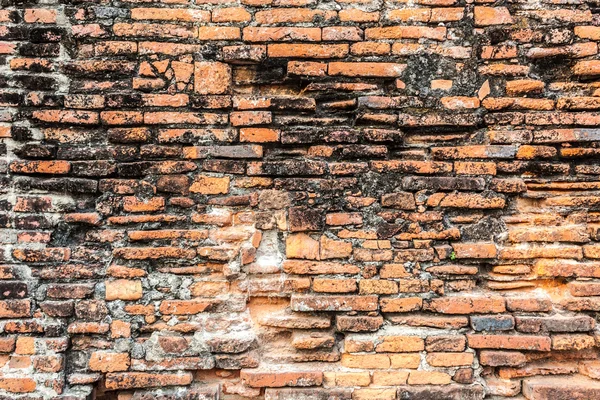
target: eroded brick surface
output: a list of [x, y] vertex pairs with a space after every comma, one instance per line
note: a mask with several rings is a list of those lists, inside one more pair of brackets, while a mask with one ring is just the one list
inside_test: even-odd
[[509, 397], [542, 400], [600, 399], [596, 320], [600, 307], [600, 118], [599, 3], [592, 0], [495, 1], [481, 0], [220, 0], [30, 1], [0, 0], [0, 238], [0, 399], [112, 400], [190, 399], [325, 399], [474, 400]]

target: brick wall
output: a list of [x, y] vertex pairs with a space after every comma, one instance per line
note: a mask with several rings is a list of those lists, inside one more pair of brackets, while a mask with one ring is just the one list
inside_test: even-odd
[[0, 399], [112, 400], [285, 399], [320, 400], [467, 400], [492, 399], [567, 400], [600, 398], [596, 321], [600, 306], [600, 90], [599, 80], [600, 2], [593, 0], [164, 0], [64, 0], [32, 1], [0, 0], [0, 233], [3, 244], [0, 269]]

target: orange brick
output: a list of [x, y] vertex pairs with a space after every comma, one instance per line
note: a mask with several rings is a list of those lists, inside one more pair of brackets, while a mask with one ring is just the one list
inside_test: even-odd
[[474, 109], [480, 107], [480, 102], [478, 98], [474, 97], [458, 96], [453, 97], [444, 97], [440, 99], [444, 107], [452, 110], [469, 109]]
[[406, 353], [402, 354], [389, 354], [390, 361], [391, 365], [391, 368], [396, 369], [417, 369], [421, 362], [421, 357], [420, 353]]
[[118, 279], [113, 281], [105, 281], [105, 288], [106, 292], [105, 296], [106, 300], [110, 301], [115, 300], [137, 300], [141, 298], [143, 294], [141, 281], [135, 280]]
[[32, 23], [51, 24], [56, 23], [57, 11], [52, 9], [45, 9], [27, 9], [25, 10], [23, 18], [26, 23]]
[[2, 377], [0, 380], [0, 389], [2, 389], [12, 393], [28, 393], [32, 392], [36, 390], [36, 382], [31, 378], [25, 378], [27, 377], [20, 378]]
[[438, 27], [434, 28], [415, 26], [393, 26], [389, 27], [366, 28], [365, 33], [365, 39], [372, 40], [404, 39], [430, 39], [440, 41], [445, 40], [446, 34], [446, 27]]
[[370, 280], [364, 279], [359, 281], [360, 293], [363, 294], [393, 294], [398, 293], [398, 285], [395, 281], [381, 280]]
[[71, 168], [71, 164], [66, 161], [15, 161], [10, 164], [11, 171], [15, 173], [36, 174], [67, 174]]
[[497, 253], [495, 244], [491, 243], [453, 243], [452, 246], [454, 250], [456, 257], [460, 259], [465, 258], [495, 258]]
[[368, 386], [371, 382], [371, 378], [369, 372], [324, 372], [324, 376], [325, 386], [346, 386], [350, 387], [355, 386]]
[[204, 175], [197, 175], [189, 189], [193, 193], [197, 193], [209, 195], [220, 194], [225, 194], [229, 192], [230, 177], [216, 177]]
[[128, 196], [124, 198], [123, 205], [123, 209], [128, 212], [150, 212], [163, 210], [165, 205], [165, 199], [162, 197], [153, 197], [149, 199], [139, 199], [134, 196]]
[[295, 371], [291, 372], [279, 371], [275, 371], [263, 372], [250, 369], [243, 369], [240, 373], [240, 377], [247, 386], [254, 387], [273, 387], [296, 386], [318, 386], [322, 384], [323, 378], [323, 373], [319, 371]]
[[517, 52], [517, 46], [511, 45], [500, 45], [498, 46], [483, 46], [482, 48], [481, 57], [484, 59], [508, 59], [517, 57], [518, 53]]
[[349, 368], [374, 369], [385, 369], [389, 368], [391, 364], [389, 356], [384, 354], [362, 354], [358, 355], [343, 354], [341, 361], [342, 366]]
[[371, 42], [360, 42], [356, 43], [353, 43], [350, 48], [350, 52], [354, 55], [370, 56], [371, 55], [386, 55], [390, 53], [391, 47], [389, 43]]
[[594, 26], [575, 26], [574, 31], [575, 35], [581, 38], [586, 39], [594, 40], [595, 41], [600, 40], [600, 27]]
[[315, 21], [316, 19], [323, 20], [329, 20], [334, 18], [337, 16], [337, 12], [333, 11], [303, 8], [272, 8], [272, 9], [256, 12], [254, 17], [256, 22], [260, 24], [298, 23], [311, 22]]
[[36, 354], [35, 343], [35, 337], [19, 336], [16, 341], [16, 345], [15, 352], [17, 354]]
[[341, 76], [352, 76], [375, 77], [394, 77], [401, 76], [406, 67], [406, 64], [386, 63], [358, 62], [331, 62], [328, 67], [328, 74], [334, 76], [340, 75]]
[[99, 352], [97, 351], [92, 353], [89, 362], [89, 366], [91, 370], [96, 371], [106, 372], [125, 371], [129, 368], [130, 364], [130, 357], [128, 353]]
[[229, 65], [218, 62], [211, 62], [206, 61], [202, 62], [196, 62], [194, 65], [194, 84], [195, 92], [201, 94], [221, 94], [226, 93], [229, 91], [231, 83], [231, 69]]
[[402, 385], [406, 384], [409, 374], [409, 371], [374, 371], [372, 380], [374, 385], [381, 386], [393, 386]]
[[352, 253], [352, 244], [346, 241], [329, 239], [329, 238], [325, 236], [321, 236], [320, 241], [320, 259], [324, 260], [329, 259], [341, 258], [345, 258], [349, 257]]
[[380, 302], [382, 312], [409, 312], [416, 311], [421, 309], [423, 302], [422, 298], [381, 298]]
[[270, 123], [272, 120], [272, 116], [271, 112], [263, 111], [240, 111], [236, 112], [232, 112], [230, 115], [231, 124], [234, 126], [246, 126], [266, 124]]
[[110, 326], [111, 338], [127, 338], [131, 336], [131, 324], [128, 322], [117, 320], [113, 320]]
[[358, 225], [362, 224], [363, 220], [362, 215], [358, 213], [331, 213], [326, 215], [326, 221], [327, 225], [339, 226], [344, 225]]
[[377, 352], [390, 352], [394, 353], [403, 352], [416, 352], [424, 350], [424, 340], [418, 337], [410, 336], [386, 336], [382, 338], [382, 343], [377, 344], [376, 349]]
[[328, 67], [326, 63], [311, 62], [290, 61], [288, 64], [288, 73], [294, 75], [319, 76], [325, 76], [327, 73], [327, 69]]
[[473, 364], [474, 358], [473, 353], [428, 353], [426, 357], [427, 362], [432, 366], [437, 367], [446, 367], [469, 366]]
[[143, 115], [141, 112], [133, 111], [105, 111], [100, 114], [102, 123], [108, 125], [133, 125], [142, 123], [143, 119]]
[[321, 41], [321, 28], [287, 27], [245, 27], [243, 31], [243, 40], [251, 42], [267, 42], [290, 41]]
[[591, 76], [600, 75], [600, 61], [594, 61], [579, 61], [573, 66], [572, 71], [574, 75], [587, 76]]
[[505, 300], [500, 297], [492, 298], [494, 297], [468, 296], [462, 296], [460, 297], [443, 297], [429, 300], [424, 308], [436, 312], [446, 314], [460, 314], [483, 313], [501, 313], [505, 311]]
[[380, 12], [370, 12], [364, 11], [357, 9], [346, 9], [338, 11], [340, 21], [347, 22], [377, 22], [380, 17]]
[[155, 8], [133, 8], [131, 11], [131, 18], [135, 20], [158, 20], [175, 21], [198, 22], [206, 22], [210, 20], [210, 12], [204, 10], [188, 9]]
[[313, 44], [269, 44], [267, 47], [267, 53], [269, 57], [278, 58], [296, 57], [299, 58], [314, 58], [318, 59], [323, 58], [341, 58], [346, 56], [349, 51], [349, 44], [333, 44], [329, 45]]
[[496, 164], [491, 162], [454, 162], [454, 169], [456, 174], [467, 175], [496, 175], [497, 169]]
[[189, 385], [192, 381], [193, 377], [191, 373], [163, 373], [127, 372], [114, 372], [106, 374], [105, 385], [108, 390], [131, 389], [153, 387], [176, 386]]
[[198, 28], [198, 35], [197, 33], [198, 40], [205, 41], [232, 40], [237, 40], [241, 38], [241, 32], [240, 28], [236, 27], [216, 26], [202, 26]]
[[275, 142], [279, 141], [279, 130], [267, 128], [241, 128], [240, 131], [240, 141], [243, 142], [264, 143], [271, 142]]
[[483, 348], [490, 349], [504, 349], [519, 350], [542, 351], [550, 351], [551, 343], [550, 337], [543, 336], [517, 335], [467, 335], [468, 339], [469, 347], [477, 349]]
[[408, 380], [408, 385], [445, 385], [451, 383], [451, 376], [446, 373], [442, 372], [432, 371], [411, 371]]
[[212, 22], [220, 23], [233, 22], [242, 22], [251, 20], [251, 15], [245, 8], [239, 7], [230, 7], [228, 8], [218, 8], [212, 10]]
[[357, 287], [356, 280], [352, 279], [319, 279], [315, 278], [313, 282], [313, 289], [315, 292], [334, 293], [345, 293], [352, 292], [356, 291]]
[[159, 311], [163, 314], [186, 315], [192, 315], [200, 313], [205, 311], [210, 308], [212, 304], [210, 302], [198, 300], [165, 300], [160, 303]]
[[514, 22], [512, 17], [510, 13], [506, 7], [490, 7], [476, 6], [474, 10], [474, 17], [476, 26], [487, 26], [494, 25], [511, 24]]
[[143, 23], [115, 23], [113, 26], [113, 32], [116, 36], [135, 37], [152, 37], [175, 38], [194, 38], [198, 35], [196, 30], [185, 26], [173, 24]]

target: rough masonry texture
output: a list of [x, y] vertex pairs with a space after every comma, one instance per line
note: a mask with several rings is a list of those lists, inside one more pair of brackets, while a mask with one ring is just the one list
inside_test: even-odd
[[2, 249], [0, 271], [0, 399], [200, 400], [205, 399], [322, 400], [472, 400], [509, 398], [535, 400], [600, 399], [599, 333], [595, 323], [600, 311], [600, 42], [600, 2], [593, 0], [129, 0], [0, 0], [0, 214]]

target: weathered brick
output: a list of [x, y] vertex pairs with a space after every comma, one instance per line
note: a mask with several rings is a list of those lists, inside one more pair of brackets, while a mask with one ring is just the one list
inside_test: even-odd
[[513, 19], [509, 11], [506, 7], [475, 7], [474, 12], [475, 24], [478, 26], [483, 26], [496, 25], [509, 24], [513, 23]]
[[428, 353], [426, 359], [428, 363], [432, 366], [437, 367], [449, 367], [464, 366], [468, 366], [472, 365], [474, 358], [472, 353]]
[[318, 59], [341, 58], [346, 56], [349, 51], [349, 46], [345, 44], [325, 45], [317, 44], [269, 44], [267, 47], [267, 53], [269, 57], [278, 58], [285, 58], [289, 57], [298, 58], [313, 58]]
[[334, 76], [340, 75], [343, 76], [379, 77], [396, 77], [401, 76], [406, 66], [404, 64], [384, 63], [377, 63], [359, 62], [355, 63], [341, 62], [333, 62], [328, 64], [328, 74]]
[[369, 311], [376, 310], [378, 306], [377, 301], [377, 296], [372, 295], [368, 296], [328, 296], [306, 295], [292, 295], [291, 306], [292, 310], [297, 311]]
[[381, 338], [381, 342], [376, 346], [375, 350], [378, 352], [389, 352], [393, 353], [402, 352], [414, 352], [424, 350], [424, 340], [418, 337], [408, 336], [386, 336]]
[[426, 303], [425, 308], [436, 312], [448, 314], [460, 314], [483, 313], [501, 313], [505, 311], [505, 302], [504, 298], [480, 297], [469, 296], [471, 297], [444, 297], [430, 300]]
[[113, 372], [106, 374], [106, 379], [105, 384], [107, 389], [115, 390], [120, 389], [128, 389], [152, 387], [174, 386], [189, 385], [192, 381], [192, 373], [162, 374], [135, 372]]
[[600, 311], [600, 232], [598, 167], [600, 110], [597, 12], [594, 2], [545, 0], [532, 5], [523, 1], [400, 0], [392, 4], [362, 0], [340, 0], [333, 4], [304, 0], [171, 0], [164, 2], [23, 5], [5, 1], [0, 12], [0, 52], [5, 67], [0, 80], [0, 233], [4, 247], [0, 276], [1, 357], [4, 367], [0, 388], [6, 398], [23, 396], [37, 400], [78, 397], [82, 387], [95, 389], [96, 395], [136, 400], [234, 397], [276, 399], [448, 399], [481, 400], [486, 396], [561, 400], [598, 397], [593, 379], [600, 377], [595, 355], [595, 313]]
[[354, 355], [344, 354], [341, 361], [342, 365], [349, 368], [356, 368], [379, 369], [388, 369], [391, 365], [389, 356], [384, 354], [366, 354]]
[[597, 397], [600, 393], [600, 385], [595, 381], [590, 379], [567, 377], [535, 377], [526, 379], [523, 381], [523, 392], [525, 396], [531, 399], [549, 400], [552, 399], [571, 399], [576, 400]]
[[218, 62], [196, 62], [194, 65], [194, 84], [195, 92], [201, 94], [221, 94], [226, 93], [229, 91], [231, 79], [231, 69], [229, 65]]
[[389, 26], [391, 27], [373, 28], [367, 28], [365, 31], [365, 39], [373, 40], [392, 39], [418, 39], [423, 38], [440, 41], [444, 40], [446, 36], [446, 28], [444, 27], [431, 28], [427, 27], [411, 26]]
[[139, 300], [142, 296], [142, 285], [140, 280], [134, 280], [119, 279], [112, 281], [106, 281], [105, 284], [106, 296], [106, 300]]
[[297, 386], [308, 386], [321, 385], [323, 378], [323, 373], [315, 371], [283, 372], [275, 371], [263, 372], [251, 370], [241, 370], [240, 377], [249, 387], [274, 387]]
[[109, 372], [122, 371], [126, 371], [130, 364], [130, 357], [128, 353], [97, 352], [93, 352], [90, 358], [89, 364], [90, 370], [96, 371]]
[[376, 331], [382, 326], [384, 322], [382, 317], [356, 316], [336, 316], [336, 329], [343, 332], [371, 332]]
[[444, 372], [430, 371], [411, 371], [408, 380], [408, 385], [445, 385], [451, 383], [451, 376]]
[[467, 335], [469, 347], [477, 349], [504, 349], [519, 350], [542, 351], [550, 351], [551, 342], [550, 338], [546, 336], [504, 335], [482, 335], [470, 334], [472, 335]]

